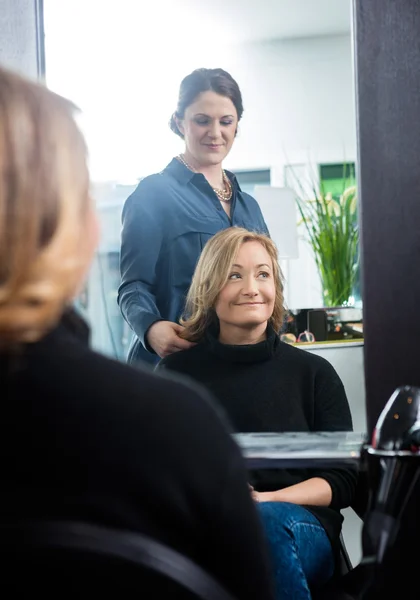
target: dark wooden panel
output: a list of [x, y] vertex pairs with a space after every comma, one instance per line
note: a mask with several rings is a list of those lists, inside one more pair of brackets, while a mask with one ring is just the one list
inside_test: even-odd
[[361, 234], [365, 345], [365, 366], [368, 427], [371, 431], [382, 408], [395, 387], [403, 384], [420, 385], [420, 0], [354, 0], [353, 8], [354, 24], [356, 91], [359, 152], [358, 173], [361, 207]]

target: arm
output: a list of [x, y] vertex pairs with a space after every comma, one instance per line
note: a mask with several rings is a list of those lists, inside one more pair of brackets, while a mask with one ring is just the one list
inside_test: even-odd
[[[313, 477], [290, 487], [272, 492], [261, 493], [253, 492], [254, 499], [258, 501], [279, 501], [295, 503], [300, 505], [327, 506], [338, 509], [344, 508], [350, 505], [354, 496], [357, 480], [357, 468], [352, 466], [345, 466], [341, 468], [313, 470]], [[316, 383], [315, 400], [314, 431], [352, 431], [352, 419], [344, 387], [339, 377], [332, 366], [326, 362], [318, 374]]]
[[[146, 349], [163, 357], [173, 352], [189, 348], [192, 344], [178, 336], [184, 328], [178, 324], [162, 319], [157, 304], [155, 293], [158, 263], [164, 251], [165, 224], [161, 202], [158, 209], [156, 194], [158, 190], [144, 181], [127, 200], [123, 210], [123, 222], [120, 264], [121, 272], [121, 282], [118, 293], [118, 303], [125, 319]], [[160, 193], [165, 193], [164, 188]]]
[[194, 515], [194, 527], [198, 540], [195, 556], [208, 569], [222, 582], [236, 599], [251, 598], [261, 600], [272, 600], [271, 572], [268, 552], [261, 522], [249, 492], [247, 470], [240, 450], [231, 434], [232, 430], [224, 412], [205, 389], [177, 374], [163, 371], [159, 377], [170, 382], [170, 402], [166, 412], [172, 411], [168, 419], [162, 420], [162, 407], [156, 408], [160, 416], [159, 435], [167, 440], [175, 437], [176, 445], [172, 450], [171, 461], [165, 460], [165, 469], [170, 468], [171, 478], [177, 473], [173, 466], [177, 455], [182, 457], [178, 463], [186, 473], [183, 478], [184, 485], [188, 485], [190, 492], [189, 509]]
[[[262, 525], [249, 491], [248, 474], [240, 449], [230, 435], [232, 431], [223, 411], [219, 406], [214, 405], [214, 414], [219, 416], [220, 422], [216, 423], [213, 416], [208, 414], [202, 427], [197, 432], [199, 436], [195, 455], [199, 455], [199, 448], [207, 448], [211, 451], [207, 458], [208, 470], [203, 463], [203, 467], [210, 478], [216, 474], [220, 467], [215, 467], [216, 464], [223, 464], [222, 470], [224, 474], [220, 487], [214, 490], [215, 496], [210, 498], [213, 510], [209, 517], [207, 538], [206, 544], [208, 548], [217, 548], [217, 569], [222, 569], [220, 580], [226, 581], [228, 589], [233, 593], [235, 598], [255, 598], [259, 600], [274, 598], [272, 583], [273, 577], [268, 549]], [[220, 426], [221, 422], [224, 426], [224, 433]]]
[[231, 581], [229, 587], [237, 598], [256, 598], [263, 600], [274, 597], [271, 583], [272, 575], [265, 537], [261, 525], [260, 520], [250, 495], [245, 468], [239, 452], [235, 450], [227, 476], [226, 485], [221, 495], [221, 502], [220, 511], [214, 522], [214, 529], [223, 530], [225, 539], [223, 544], [219, 544], [221, 561], [226, 565], [226, 572]]
[[121, 281], [118, 292], [118, 303], [124, 318], [139, 338], [144, 347], [150, 350], [146, 344], [145, 335], [152, 324], [162, 319], [157, 306], [155, 294], [156, 268], [163, 244], [163, 226], [154, 209], [153, 195], [146, 197], [148, 190], [144, 191], [141, 183], [125, 203], [122, 216], [122, 230], [120, 263]]
[[324, 479], [320, 477], [314, 477], [305, 481], [283, 489], [272, 492], [254, 492], [253, 496], [256, 501], [263, 502], [287, 502], [301, 505], [324, 506], [330, 506], [332, 499], [332, 490], [330, 484]]
[[[317, 376], [316, 386], [314, 431], [340, 431], [344, 432], [353, 431], [352, 419], [350, 409], [345, 390], [340, 378], [331, 364], [325, 361], [324, 367]], [[350, 506], [354, 497], [358, 476], [358, 469], [356, 465], [345, 465], [331, 469], [320, 469], [313, 474], [327, 481], [331, 488], [332, 496], [330, 506], [335, 509], [341, 509]]]

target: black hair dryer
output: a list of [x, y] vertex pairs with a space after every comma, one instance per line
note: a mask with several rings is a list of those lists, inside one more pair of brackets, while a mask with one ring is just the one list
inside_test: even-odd
[[397, 536], [401, 517], [420, 473], [420, 388], [408, 386], [396, 388], [380, 415], [373, 433], [371, 444], [365, 447], [365, 458], [367, 462], [370, 485], [370, 505], [365, 520], [363, 531], [363, 562], [381, 565], [387, 550], [391, 547]]

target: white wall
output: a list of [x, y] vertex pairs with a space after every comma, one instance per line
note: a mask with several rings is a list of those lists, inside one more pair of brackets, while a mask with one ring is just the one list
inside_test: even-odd
[[32, 78], [37, 78], [36, 22], [35, 13], [35, 0], [0, 0], [0, 64]]
[[326, 359], [334, 367], [343, 383], [349, 403], [353, 421], [353, 425], [354, 431], [361, 432], [366, 432], [367, 428], [366, 419], [366, 415], [365, 394], [363, 342], [356, 342], [335, 343], [327, 344], [301, 345], [300, 348], [322, 357]]
[[283, 184], [283, 165], [288, 162], [307, 163], [309, 156], [315, 161], [339, 161], [356, 158], [356, 133], [351, 40], [349, 35], [339, 36], [286, 40], [241, 45], [227, 53], [225, 68], [229, 70], [239, 83], [243, 94], [245, 112], [240, 128], [240, 134], [228, 160], [228, 166], [239, 168], [272, 167], [275, 172], [275, 184]]
[[[218, 37], [203, 19], [193, 21], [194, 14], [180, 12], [178, 17], [192, 34], [186, 37], [167, 23], [156, 29], [139, 28], [138, 20], [133, 18], [139, 9], [117, 10], [104, 3], [100, 21], [97, 21], [94, 4], [79, 0], [45, 0], [47, 83], [56, 91], [71, 98], [83, 111], [82, 122], [90, 145], [92, 173], [95, 180], [124, 180], [129, 182], [163, 168], [176, 152], [182, 151], [182, 143], [167, 127], [170, 116], [176, 107], [178, 89], [182, 78], [194, 68], [219, 66], [229, 70], [237, 80], [243, 92], [245, 112], [237, 141], [226, 165], [237, 168], [273, 167], [274, 184], [282, 183], [283, 164], [289, 159], [294, 162], [307, 162], [309, 152], [314, 160], [336, 161], [355, 156], [355, 122], [353, 102], [351, 44], [350, 35], [283, 40], [241, 44], [225, 44], [229, 36]], [[78, 43], [69, 54], [68, 48], [74, 46], [74, 27], [77, 27]], [[92, 49], [92, 26], [95, 30], [95, 50]], [[148, 16], [148, 9], [144, 8], [144, 19]], [[212, 44], [201, 43], [208, 38]], [[115, 44], [108, 44], [111, 36]]]

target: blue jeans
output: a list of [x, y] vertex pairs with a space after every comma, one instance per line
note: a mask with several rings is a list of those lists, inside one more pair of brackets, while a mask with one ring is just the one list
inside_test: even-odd
[[310, 587], [321, 585], [327, 582], [333, 574], [334, 568], [334, 557], [330, 541], [323, 527], [314, 515], [302, 507], [295, 504], [279, 502], [262, 502], [257, 504], [263, 523], [269, 547], [274, 573], [276, 596], [277, 600], [311, 600]]

